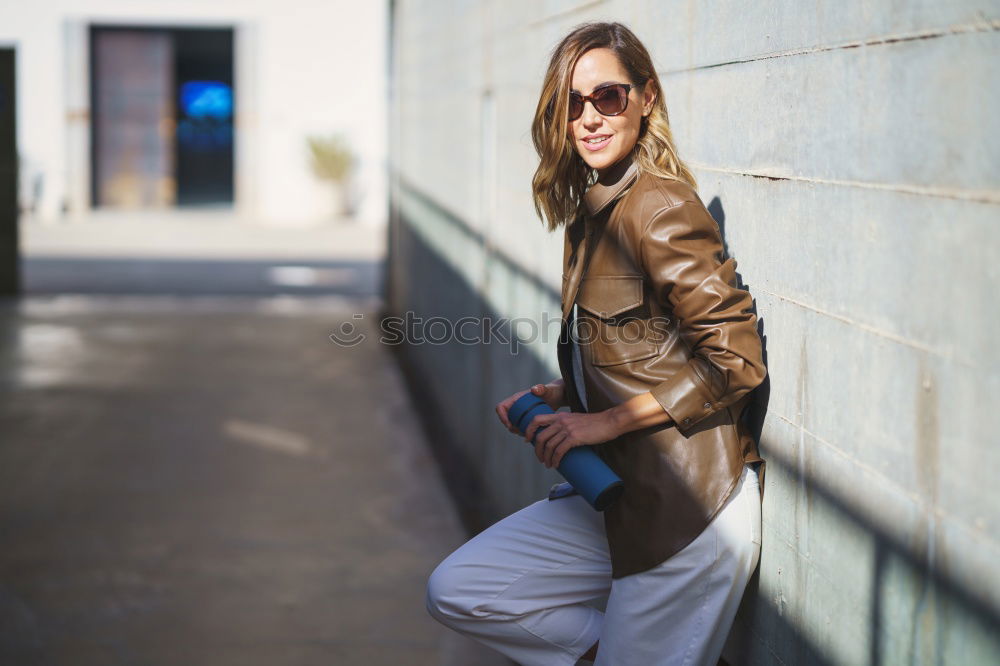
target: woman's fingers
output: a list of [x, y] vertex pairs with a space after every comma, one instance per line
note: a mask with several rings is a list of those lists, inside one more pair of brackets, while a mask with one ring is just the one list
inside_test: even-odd
[[543, 384], [537, 394], [554, 410], [558, 410], [562, 403], [563, 397], [563, 389], [562, 385], [553, 384]]
[[511, 428], [511, 426], [507, 412], [508, 411], [507, 400], [501, 402], [496, 405], [495, 410], [497, 414], [499, 419], [509, 431]]
[[[572, 448], [572, 444], [568, 444], [569, 440], [569, 430], [563, 426], [563, 418], [566, 414], [554, 413], [548, 414], [538, 414], [534, 416], [523, 434], [525, 441], [534, 445], [536, 458], [548, 467], [558, 467], [565, 452]], [[497, 405], [497, 411], [503, 421], [509, 404], [507, 400]], [[516, 429], [509, 427], [510, 432], [518, 433]], [[511, 404], [516, 397], [509, 400]]]
[[569, 434], [564, 430], [559, 430], [551, 437], [546, 440], [543, 444], [543, 448], [541, 462], [550, 468], [554, 467], [558, 467], [558, 462], [556, 458], [556, 452], [559, 447], [563, 445]]
[[546, 402], [546, 404], [555, 411], [561, 407], [563, 399], [563, 389], [561, 385], [546, 384], [540, 385], [541, 389], [536, 394]]
[[510, 421], [509, 416], [509, 409], [516, 400], [528, 392], [528, 390], [523, 390], [513, 394], [496, 405], [495, 410], [501, 423], [513, 434], [520, 434]]
[[539, 462], [550, 466], [547, 461], [551, 458], [550, 450], [553, 444], [561, 441], [565, 434], [560, 422], [560, 415], [555, 413], [538, 415], [534, 417], [527, 433], [526, 441], [532, 442], [532, 436], [537, 432], [534, 438], [535, 455]]
[[567, 433], [566, 437], [562, 438], [553, 448], [552, 455], [552, 466], [557, 467], [560, 465], [563, 458], [575, 445]]
[[[528, 389], [520, 391], [510, 396], [497, 404], [495, 408], [498, 418], [501, 422], [511, 433], [521, 435], [520, 431], [511, 423], [509, 415], [509, 410], [515, 401], [530, 391], [541, 398], [554, 409], [552, 402], [557, 401], [554, 395], [556, 387], [545, 384], [535, 384]], [[526, 431], [525, 436], [526, 441], [530, 442], [534, 432], [529, 425], [529, 432]], [[542, 416], [556, 416], [554, 414]]]
[[547, 426], [559, 418], [559, 414], [554, 413], [550, 414], [538, 414], [534, 416], [525, 431], [525, 441], [531, 443], [532, 443], [535, 434], [539, 428]]

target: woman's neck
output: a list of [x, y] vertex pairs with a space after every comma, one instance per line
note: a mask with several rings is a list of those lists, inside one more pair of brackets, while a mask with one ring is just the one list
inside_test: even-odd
[[629, 152], [613, 164], [602, 170], [598, 170], [598, 177], [597, 182], [606, 185], [617, 182], [628, 168], [633, 160], [633, 154]]

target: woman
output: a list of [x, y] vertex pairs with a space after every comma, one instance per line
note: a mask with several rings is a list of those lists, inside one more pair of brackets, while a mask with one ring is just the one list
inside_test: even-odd
[[[590, 23], [573, 30], [553, 51], [533, 126], [533, 139], [541, 160], [533, 182], [536, 209], [552, 229], [564, 224], [563, 329], [559, 346], [560, 378], [529, 388], [555, 409], [568, 405], [570, 411], [536, 416], [524, 434], [542, 463], [555, 468], [570, 448], [589, 444], [624, 481], [625, 493], [601, 515], [563, 483], [553, 493], [492, 525], [445, 558], [428, 579], [427, 608], [434, 618], [524, 664], [574, 664], [580, 658], [614, 666], [717, 663], [744, 590], [759, 558], [761, 495], [756, 465], [763, 462], [740, 417], [752, 391], [766, 376], [750, 295], [736, 286], [734, 259], [726, 259], [718, 227], [695, 192], [695, 180], [675, 152], [659, 81], [647, 51], [631, 31], [619, 23]], [[506, 414], [521, 390], [496, 405], [499, 420], [517, 435]], [[604, 613], [587, 603], [608, 594]]]

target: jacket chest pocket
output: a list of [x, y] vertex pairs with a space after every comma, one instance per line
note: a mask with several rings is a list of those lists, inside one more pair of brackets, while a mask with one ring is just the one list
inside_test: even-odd
[[612, 276], [587, 276], [582, 280], [577, 298], [577, 305], [586, 312], [579, 319], [577, 332], [581, 349], [588, 348], [593, 366], [609, 366], [648, 358], [658, 353], [663, 333], [651, 329], [649, 313], [644, 305], [642, 276], [616, 275]]

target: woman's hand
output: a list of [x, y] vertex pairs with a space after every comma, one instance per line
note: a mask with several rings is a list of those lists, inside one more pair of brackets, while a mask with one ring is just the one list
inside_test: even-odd
[[525, 440], [530, 443], [536, 431], [543, 427], [535, 442], [535, 451], [537, 459], [550, 468], [558, 466], [566, 452], [577, 446], [598, 444], [610, 441], [624, 433], [611, 409], [593, 413], [565, 412], [553, 414], [539, 414], [533, 418], [525, 433]]
[[517, 392], [502, 401], [496, 405], [496, 411], [500, 420], [511, 433], [521, 435], [516, 427], [511, 424], [508, 413], [509, 409], [514, 402], [529, 391], [543, 400], [549, 407], [555, 411], [566, 405], [563, 378], [558, 378], [547, 384], [537, 384], [528, 389]]

